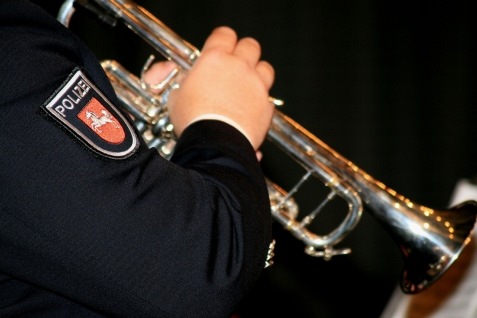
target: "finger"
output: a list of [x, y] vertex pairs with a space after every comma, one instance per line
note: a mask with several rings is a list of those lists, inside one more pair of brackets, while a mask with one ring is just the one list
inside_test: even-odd
[[255, 67], [256, 64], [260, 57], [261, 53], [261, 48], [259, 43], [255, 39], [247, 37], [238, 41], [234, 51], [234, 55], [235, 55], [246, 61], [251, 67]]
[[157, 62], [151, 65], [149, 69], [143, 74], [143, 78], [142, 79], [149, 85], [155, 85], [159, 83], [166, 78], [167, 75], [176, 67], [174, 63], [170, 61], [160, 61], [162, 62]]
[[272, 65], [265, 61], [259, 61], [256, 66], [256, 70], [264, 84], [267, 90], [269, 90], [273, 84], [275, 79], [275, 71]]
[[209, 50], [218, 48], [228, 53], [232, 53], [235, 47], [237, 40], [237, 36], [236, 32], [232, 29], [228, 27], [222, 26], [224, 27], [219, 27], [213, 30], [212, 32], [206, 40], [203, 47], [202, 52], [206, 52]]
[[263, 153], [259, 150], [257, 150], [256, 153], [256, 157], [259, 162], [261, 161], [263, 157]]

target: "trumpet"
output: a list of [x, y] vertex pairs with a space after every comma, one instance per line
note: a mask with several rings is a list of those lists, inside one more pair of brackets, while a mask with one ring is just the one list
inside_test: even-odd
[[[302, 167], [306, 173], [287, 191], [266, 177], [272, 218], [304, 244], [306, 254], [328, 260], [337, 255], [349, 254], [351, 249], [335, 247], [354, 229], [361, 217], [364, 205], [398, 245], [402, 254], [404, 263], [400, 286], [404, 293], [415, 294], [427, 289], [449, 269], [471, 239], [477, 216], [477, 201], [467, 201], [445, 210], [438, 210], [418, 204], [392, 190], [345, 158], [288, 116], [276, 108], [267, 136], [268, 140]], [[131, 73], [114, 60], [104, 60], [102, 65], [126, 111], [130, 114], [142, 136], [149, 146], [157, 149], [161, 156], [169, 159], [174, 150], [175, 138], [167, 110], [167, 102], [170, 91], [180, 86], [179, 78], [187, 73], [200, 55], [199, 50], [183, 39], [148, 11], [131, 0], [66, 0], [59, 11], [58, 20], [68, 28], [76, 3], [94, 12], [100, 19], [114, 25], [119, 20], [166, 58], [176, 63], [176, 67], [158, 86], [150, 87], [139, 77]], [[344, 200], [348, 208], [348, 212], [336, 228], [323, 236], [310, 230], [310, 226], [324, 207], [337, 196]], [[324, 200], [302, 218], [295, 196], [312, 177], [319, 180], [329, 191]], [[280, 100], [270, 97], [270, 101], [279, 106]], [[145, 64], [143, 71], [153, 62], [150, 58]]]

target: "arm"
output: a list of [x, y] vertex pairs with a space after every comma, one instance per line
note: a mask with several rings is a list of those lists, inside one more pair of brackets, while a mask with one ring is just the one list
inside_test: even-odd
[[[177, 94], [177, 100], [186, 101], [182, 105], [174, 100], [175, 122], [180, 134], [174, 158], [169, 163], [139, 140], [136, 148], [125, 158], [113, 158], [93, 149], [69, 128], [45, 111], [45, 107], [59, 92], [75, 68], [79, 67], [100, 93], [114, 106], [116, 98], [99, 65], [86, 48], [52, 18], [48, 18], [31, 6], [17, 0], [2, 2], [0, 11], [1, 65], [0, 112], [5, 123], [0, 129], [0, 175], [5, 186], [0, 203], [0, 272], [13, 279], [22, 281], [41, 291], [53, 294], [102, 314], [122, 316], [224, 316], [230, 314], [240, 299], [254, 284], [262, 270], [271, 238], [271, 224], [268, 197], [263, 177], [255, 152], [264, 137], [269, 121], [248, 127], [237, 116], [207, 108], [215, 102], [225, 108], [248, 107], [271, 108], [267, 103], [268, 89], [274, 76], [261, 69], [248, 75], [254, 84], [249, 87], [241, 86], [242, 78], [232, 91], [252, 89], [252, 97], [249, 101], [225, 95], [217, 100], [196, 104], [194, 81], [200, 81], [200, 74], [189, 77]], [[239, 124], [235, 127], [220, 121], [195, 119], [212, 112], [225, 116]], [[213, 63], [229, 67], [221, 58], [203, 58], [202, 72]], [[180, 124], [185, 109], [191, 105], [200, 110]], [[244, 108], [239, 114], [249, 121], [252, 114], [250, 109]], [[259, 95], [259, 104], [252, 101]]]

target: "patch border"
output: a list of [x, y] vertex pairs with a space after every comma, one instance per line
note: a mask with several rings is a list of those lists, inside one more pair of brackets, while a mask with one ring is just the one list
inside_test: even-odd
[[[65, 128], [72, 132], [74, 136], [78, 139], [90, 149], [96, 153], [112, 159], [124, 159], [134, 154], [139, 147], [139, 139], [133, 127], [125, 116], [103, 93], [87, 76], [80, 67], [76, 67], [71, 73], [69, 77], [61, 84], [61, 88], [53, 93], [49, 99], [44, 104], [42, 108]], [[60, 100], [67, 91], [72, 88], [68, 85], [71, 83], [77, 82], [80, 77], [83, 80], [92, 88], [95, 93], [99, 95], [104, 102], [114, 111], [114, 115], [120, 118], [124, 130], [129, 132], [131, 136], [131, 146], [125, 150], [119, 151], [114, 151], [105, 149], [96, 143], [75, 126], [53, 109], [56, 105], [56, 102]]]

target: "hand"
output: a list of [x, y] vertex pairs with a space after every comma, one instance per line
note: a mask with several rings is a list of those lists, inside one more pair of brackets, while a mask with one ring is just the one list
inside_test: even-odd
[[[261, 50], [259, 43], [254, 39], [248, 37], [238, 40], [235, 31], [227, 27], [219, 27], [213, 31], [206, 41], [198, 59], [182, 81], [179, 89], [172, 91], [169, 97], [168, 110], [176, 133], [179, 137], [184, 129], [193, 122], [200, 119], [213, 118], [225, 121], [239, 129], [248, 139], [256, 151], [264, 140], [268, 130], [274, 110], [274, 105], [268, 100], [269, 92], [274, 80], [274, 69], [268, 62], [260, 60]], [[157, 83], [164, 77], [171, 68], [170, 63], [156, 63], [145, 75], [145, 80], [149, 83]]]

